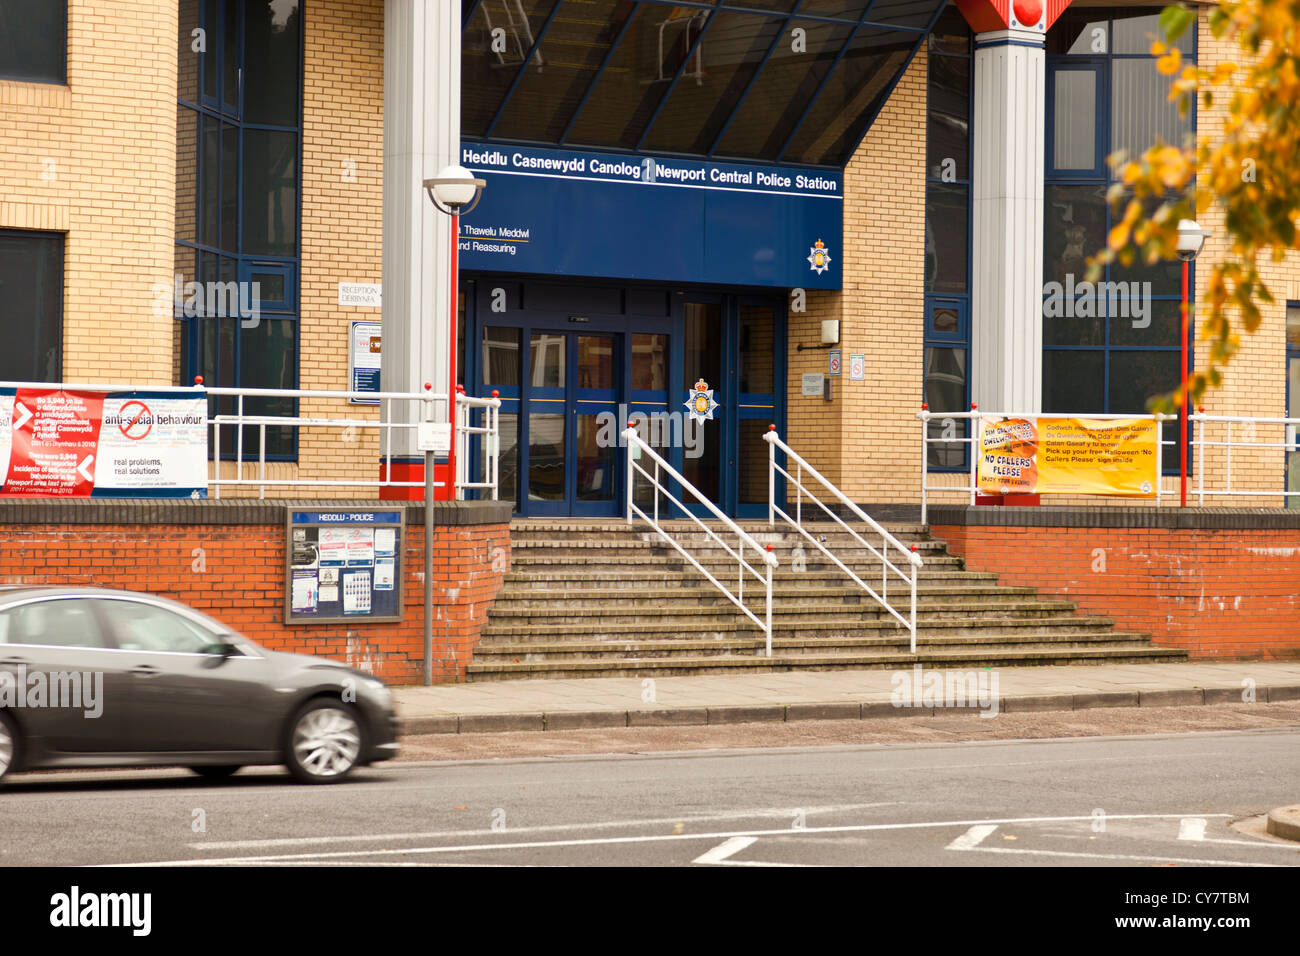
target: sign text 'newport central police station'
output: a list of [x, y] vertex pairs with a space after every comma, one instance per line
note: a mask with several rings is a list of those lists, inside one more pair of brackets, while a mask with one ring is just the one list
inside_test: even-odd
[[462, 147], [462, 164], [488, 182], [478, 206], [460, 221], [460, 265], [465, 269], [705, 283], [834, 289], [841, 287], [842, 235], [842, 175], [834, 170], [739, 165], [719, 162], [477, 144]]

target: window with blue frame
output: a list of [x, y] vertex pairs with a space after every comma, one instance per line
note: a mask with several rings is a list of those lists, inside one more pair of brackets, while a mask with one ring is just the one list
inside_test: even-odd
[[[175, 263], [182, 385], [202, 375], [207, 386], [292, 389], [297, 387], [300, 193], [302, 16], [300, 0], [181, 0], [178, 37], [177, 180]], [[296, 450], [292, 428], [267, 428], [265, 454], [272, 459], [292, 458]], [[287, 398], [247, 398], [243, 406], [245, 414], [292, 414], [295, 402]], [[260, 430], [248, 425], [243, 436], [244, 454], [259, 454]], [[227, 396], [212, 399], [212, 413], [234, 413], [238, 400]], [[220, 435], [223, 457], [232, 453], [238, 436], [229, 428]]]
[[[970, 302], [971, 94], [973, 69], [972, 32], [955, 6], [947, 7], [929, 37], [927, 88], [927, 158], [925, 259], [924, 399], [932, 412], [963, 412], [969, 409]], [[927, 462], [932, 470], [968, 468], [968, 445], [961, 440], [970, 433], [967, 419], [939, 419], [929, 422], [930, 438], [958, 440], [930, 443]]]
[[0, 300], [7, 337], [6, 346], [0, 353], [0, 381], [39, 382], [61, 381], [63, 280], [64, 274], [64, 238], [62, 234], [22, 230], [0, 230]]
[[[1068, 9], [1048, 33], [1047, 46], [1044, 218], [1043, 412], [1145, 414], [1149, 398], [1175, 389], [1180, 381], [1181, 263], [1177, 261], [1110, 265], [1096, 284], [1086, 283], [1087, 259], [1105, 246], [1112, 215], [1105, 195], [1116, 177], [1106, 157], [1120, 151], [1133, 158], [1160, 140], [1179, 146], [1195, 132], [1193, 112], [1181, 116], [1177, 104], [1168, 102], [1169, 77], [1158, 74], [1149, 46], [1158, 35], [1159, 8], [1109, 9], [1088, 7]], [[1195, 29], [1176, 43], [1186, 60], [1195, 60]], [[1178, 459], [1177, 445], [1164, 446], [1166, 472]], [[1178, 441], [1178, 424], [1168, 422], [1163, 437], [1169, 443]]]

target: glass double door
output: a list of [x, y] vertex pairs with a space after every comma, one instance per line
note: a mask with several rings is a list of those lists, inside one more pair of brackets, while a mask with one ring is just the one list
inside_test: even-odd
[[[486, 315], [476, 324], [474, 366], [477, 371], [476, 394], [501, 397], [500, 494], [524, 516], [622, 516], [628, 468], [620, 433], [630, 425], [698, 490], [727, 513], [744, 517], [766, 515], [768, 489], [767, 446], [761, 437], [771, 423], [783, 426], [775, 387], [783, 380], [784, 318], [779, 301], [722, 295], [675, 293], [661, 318], [589, 315], [577, 320], [540, 314]], [[707, 509], [666, 479], [669, 492], [701, 515]], [[643, 508], [652, 503], [646, 480], [638, 478], [634, 495]], [[701, 415], [690, 415], [698, 384], [706, 394]], [[660, 515], [681, 515], [667, 500], [661, 501]]]

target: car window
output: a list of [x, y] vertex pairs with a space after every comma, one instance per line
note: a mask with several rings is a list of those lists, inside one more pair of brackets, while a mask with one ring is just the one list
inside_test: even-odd
[[200, 653], [219, 642], [219, 638], [183, 616], [163, 607], [128, 600], [103, 600], [101, 604], [120, 648], [128, 650], [181, 652]]
[[11, 644], [27, 644], [74, 647], [105, 647], [102, 633], [95, 618], [91, 602], [86, 599], [56, 599], [30, 603], [10, 608], [0, 614], [0, 639]]

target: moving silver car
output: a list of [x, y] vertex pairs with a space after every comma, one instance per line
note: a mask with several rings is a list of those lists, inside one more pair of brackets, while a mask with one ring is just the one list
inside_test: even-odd
[[0, 587], [0, 782], [12, 771], [60, 767], [187, 766], [205, 778], [224, 779], [245, 765], [284, 764], [297, 780], [310, 783], [336, 783], [358, 767], [397, 755], [396, 720], [390, 692], [379, 679], [329, 659], [269, 651], [208, 616], [175, 601], [135, 592], [86, 587]]

